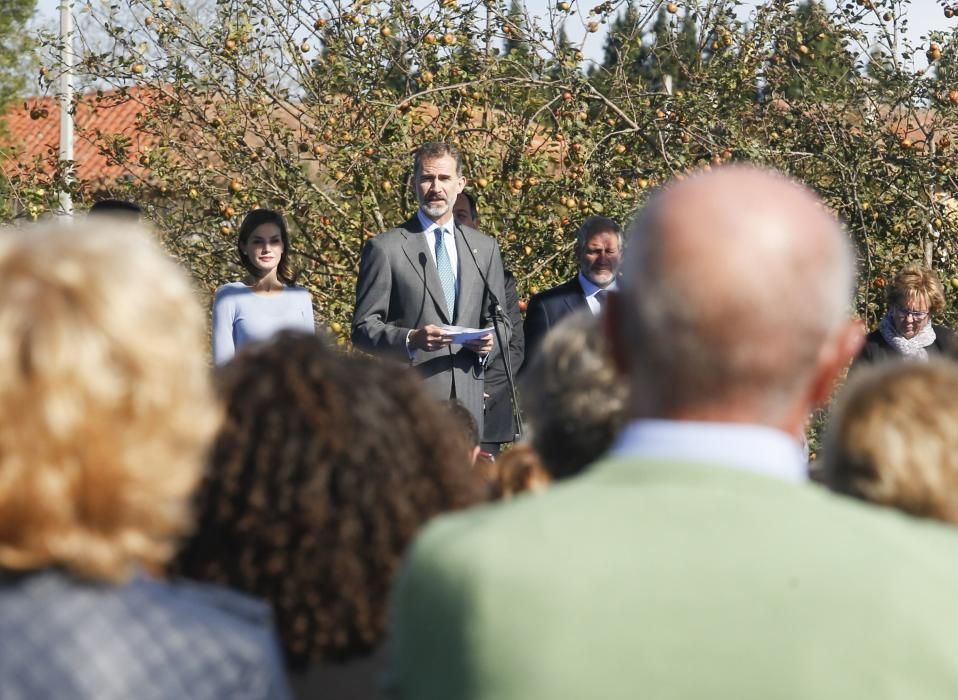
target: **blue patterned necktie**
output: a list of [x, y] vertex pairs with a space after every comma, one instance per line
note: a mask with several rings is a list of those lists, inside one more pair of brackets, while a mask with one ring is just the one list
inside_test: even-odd
[[451, 323], [454, 319], [454, 313], [456, 301], [456, 290], [455, 279], [449, 257], [444, 244], [444, 229], [438, 227], [435, 231], [435, 256], [440, 280], [445, 298], [448, 315], [447, 316]]

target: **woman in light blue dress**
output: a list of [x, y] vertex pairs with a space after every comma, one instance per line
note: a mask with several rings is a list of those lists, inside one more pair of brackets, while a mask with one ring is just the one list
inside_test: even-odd
[[212, 312], [212, 339], [213, 359], [217, 366], [230, 360], [241, 346], [250, 342], [267, 339], [280, 330], [299, 330], [310, 333], [315, 331], [311, 296], [306, 289], [294, 285], [289, 259], [290, 249], [288, 231], [283, 216], [274, 210], [257, 209], [248, 213], [240, 227], [237, 244], [240, 261], [248, 273], [243, 281], [226, 284], [218, 289], [214, 298]]

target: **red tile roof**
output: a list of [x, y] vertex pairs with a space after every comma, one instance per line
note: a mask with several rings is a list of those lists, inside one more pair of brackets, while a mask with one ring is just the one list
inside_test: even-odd
[[[145, 177], [148, 170], [138, 163], [139, 154], [157, 142], [155, 137], [138, 129], [139, 120], [156, 94], [142, 88], [84, 93], [77, 101], [75, 113], [74, 161], [78, 180], [93, 184], [114, 182], [124, 176]], [[58, 156], [59, 132], [59, 101], [54, 97], [30, 98], [10, 106], [2, 117], [8, 132], [2, 139], [3, 145], [12, 147], [14, 155], [0, 162], [0, 167], [8, 176], [32, 168], [33, 158], [38, 157], [44, 164], [43, 170], [52, 175]]]

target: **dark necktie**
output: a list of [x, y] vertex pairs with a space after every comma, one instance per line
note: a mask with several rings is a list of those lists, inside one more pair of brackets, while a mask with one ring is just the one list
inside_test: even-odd
[[607, 300], [608, 294], [608, 290], [604, 289], [601, 289], [594, 295], [599, 307], [599, 314], [604, 310]]

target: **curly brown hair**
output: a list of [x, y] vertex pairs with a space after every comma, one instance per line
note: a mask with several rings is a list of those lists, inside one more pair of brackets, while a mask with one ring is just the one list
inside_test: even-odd
[[547, 487], [551, 480], [550, 474], [543, 465], [540, 456], [528, 442], [518, 442], [514, 446], [502, 453], [499, 458], [481, 466], [485, 474], [490, 500], [507, 500], [521, 493], [540, 491]]
[[418, 529], [435, 514], [468, 506], [482, 499], [482, 484], [464, 461], [468, 450], [438, 404], [426, 395], [411, 370], [365, 356], [343, 354], [314, 336], [282, 332], [272, 342], [243, 353], [221, 371], [221, 386], [228, 416], [214, 445], [211, 466], [198, 494], [197, 532], [183, 547], [175, 563], [174, 574], [225, 584], [271, 602], [289, 667], [301, 668], [311, 659], [343, 660], [368, 653], [380, 644], [385, 630], [388, 593], [405, 549]]

